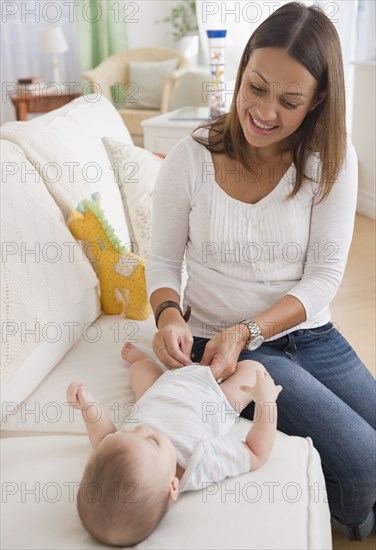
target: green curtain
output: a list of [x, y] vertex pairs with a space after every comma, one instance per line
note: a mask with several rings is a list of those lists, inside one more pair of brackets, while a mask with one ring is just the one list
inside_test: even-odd
[[79, 0], [80, 5], [77, 11], [78, 15], [77, 26], [78, 24], [78, 35], [80, 62], [82, 72], [93, 68], [106, 58], [115, 53], [128, 49], [127, 30], [126, 24], [127, 12], [126, 0]]

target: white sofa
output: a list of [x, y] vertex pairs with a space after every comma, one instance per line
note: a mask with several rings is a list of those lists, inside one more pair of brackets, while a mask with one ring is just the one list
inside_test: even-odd
[[[65, 222], [69, 205], [90, 191], [101, 191], [105, 213], [123, 243], [130, 241], [118, 187], [101, 141], [103, 135], [131, 144], [131, 138], [118, 113], [106, 99], [91, 100], [83, 97], [62, 108], [25, 123], [10, 123], [2, 127], [2, 230], [3, 250], [2, 273], [2, 378], [2, 514], [1, 547], [9, 549], [85, 549], [101, 547], [81, 526], [76, 510], [75, 497], [90, 447], [80, 414], [65, 405], [65, 390], [69, 381], [80, 380], [87, 384], [120, 426], [130, 411], [128, 406], [134, 399], [129, 386], [128, 369], [120, 358], [121, 343], [129, 338], [151, 353], [151, 339], [155, 330], [153, 318], [140, 322], [101, 313], [96, 275], [82, 254], [76, 253], [69, 257], [66, 250], [78, 250]], [[171, 508], [156, 531], [136, 548], [151, 549], [331, 549], [330, 519], [319, 455], [308, 438], [290, 437], [278, 432], [272, 455], [263, 468], [207, 488], [201, 492], [185, 493]], [[60, 182], [46, 181], [38, 161], [38, 153], [42, 159], [48, 154], [78, 162], [80, 171], [95, 161], [101, 168], [98, 178], [83, 181], [79, 175], [68, 183], [65, 162]], [[240, 419], [234, 429], [243, 437], [250, 426], [246, 420]]]

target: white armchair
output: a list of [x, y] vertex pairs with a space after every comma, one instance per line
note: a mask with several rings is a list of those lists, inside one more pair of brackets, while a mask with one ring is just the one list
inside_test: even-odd
[[[172, 109], [173, 96], [177, 81], [188, 69], [188, 62], [182, 53], [173, 49], [162, 47], [156, 47], [154, 48], [140, 48], [118, 53], [109, 57], [102, 62], [95, 68], [84, 73], [83, 77], [89, 81], [97, 91], [99, 86], [104, 96], [111, 101], [113, 101], [111, 88], [115, 83], [124, 89], [130, 86], [130, 79], [129, 62], [160, 62], [175, 58], [178, 60], [176, 68], [166, 78], [162, 88], [159, 108], [155, 109], [142, 108], [138, 108], [137, 103], [137, 90], [134, 96], [134, 103], [118, 109], [132, 137], [138, 137], [143, 135], [141, 122], [146, 119], [166, 112]], [[135, 90], [142, 87], [142, 82], [136, 82], [136, 86]]]

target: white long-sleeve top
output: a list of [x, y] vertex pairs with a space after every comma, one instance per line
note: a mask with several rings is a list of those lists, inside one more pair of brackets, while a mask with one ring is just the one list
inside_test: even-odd
[[[146, 271], [148, 295], [163, 287], [173, 288], [180, 296], [183, 260], [186, 253], [188, 281], [184, 291], [183, 306], [190, 305], [192, 309], [189, 325], [193, 335], [208, 338], [245, 318], [252, 318], [277, 302], [287, 294], [294, 296], [304, 305], [307, 319], [298, 328], [310, 328], [323, 325], [330, 320], [329, 304], [335, 295], [343, 275], [353, 232], [357, 193], [357, 159], [353, 145], [348, 141], [345, 162], [329, 196], [325, 201], [318, 203], [318, 178], [320, 163], [317, 155], [311, 155], [307, 162], [305, 173], [316, 180], [305, 179], [295, 198], [287, 199], [293, 188], [296, 172], [293, 163], [273, 191], [255, 204], [249, 204], [231, 197], [216, 183], [212, 156], [208, 150], [189, 136], [180, 141], [168, 154], [161, 167], [157, 180], [153, 198], [152, 236]], [[291, 326], [287, 332], [297, 329]]]

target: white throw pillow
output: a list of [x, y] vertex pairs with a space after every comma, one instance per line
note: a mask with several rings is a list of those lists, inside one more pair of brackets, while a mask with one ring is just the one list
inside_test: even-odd
[[128, 84], [132, 83], [135, 87], [134, 93], [132, 93], [132, 101], [126, 102], [125, 108], [145, 109], [160, 109], [163, 87], [167, 78], [177, 67], [179, 62], [178, 58], [173, 58], [158, 62], [128, 62], [129, 71], [128, 76], [129, 80]]
[[135, 243], [134, 252], [146, 259], [149, 254], [151, 235], [152, 197], [159, 170], [163, 160], [145, 149], [125, 143], [121, 143], [105, 136], [102, 140], [106, 149], [121, 192], [124, 210], [132, 243]]
[[[126, 143], [133, 143], [130, 135], [121, 117], [112, 103], [102, 95], [91, 94], [79, 97], [61, 108], [31, 119], [24, 127], [32, 127], [37, 135], [40, 128], [45, 128], [54, 135], [55, 139], [63, 143], [72, 153], [68, 158], [68, 162], [79, 161], [79, 166], [75, 165], [74, 172], [80, 172], [86, 180], [90, 188], [90, 192], [85, 196], [89, 198], [93, 192], [101, 192], [101, 206], [109, 223], [114, 229], [120, 240], [125, 244], [129, 243], [129, 233], [127, 227], [118, 186], [114, 180], [114, 175], [110, 168], [107, 155], [101, 140], [104, 135]], [[74, 209], [80, 200], [74, 199]]]
[[20, 122], [10, 122], [2, 126], [0, 130], [1, 139], [9, 141], [19, 146], [22, 150], [29, 162], [33, 165], [35, 172], [34, 176], [38, 178], [39, 184], [45, 185], [62, 212], [65, 220], [67, 221], [72, 211], [81, 200], [91, 196], [91, 188], [78, 167], [79, 163], [74, 155], [61, 140], [56, 137], [53, 132], [42, 126], [37, 128], [33, 125]]

